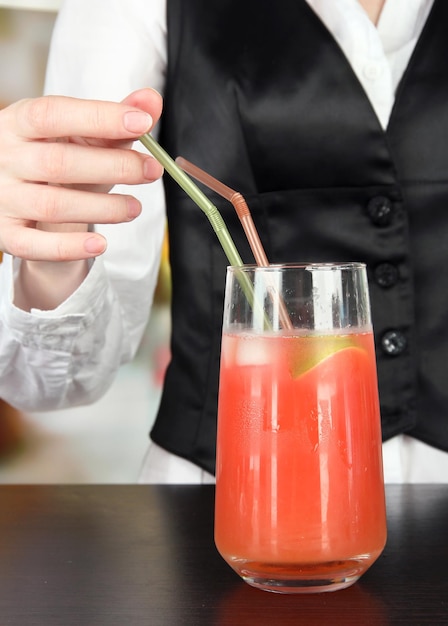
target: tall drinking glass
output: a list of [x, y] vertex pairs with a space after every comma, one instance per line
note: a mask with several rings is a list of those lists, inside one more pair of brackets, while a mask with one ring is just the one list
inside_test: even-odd
[[365, 265], [358, 263], [337, 264], [278, 265], [265, 268], [250, 266], [228, 267], [224, 308], [218, 417], [215, 522], [215, 543], [222, 557], [248, 584], [267, 590], [285, 593], [315, 592], [342, 589], [354, 583], [380, 555], [386, 542], [386, 525], [379, 408], [374, 346]]

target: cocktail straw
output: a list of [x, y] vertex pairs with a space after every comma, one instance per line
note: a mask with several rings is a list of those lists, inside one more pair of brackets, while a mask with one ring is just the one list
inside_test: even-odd
[[185, 172], [211, 189], [232, 203], [236, 211], [245, 232], [256, 261], [257, 265], [264, 267], [270, 266], [257, 231], [254, 224], [249, 208], [243, 196], [238, 192], [232, 189], [203, 170], [189, 161], [179, 156], [174, 160]]
[[141, 142], [147, 149], [165, 169], [206, 215], [210, 222], [223, 248], [229, 262], [233, 266], [242, 266], [243, 262], [239, 254], [227, 228], [218, 210], [196, 185], [191, 179], [174, 161], [168, 154], [148, 132], [139, 138]]
[[[206, 215], [214, 230], [219, 240], [231, 266], [242, 266], [243, 262], [239, 254], [219, 211], [191, 179], [174, 161], [153, 137], [148, 132], [139, 138], [140, 141], [145, 147], [156, 159], [187, 194], [198, 206]], [[262, 305], [255, 299], [253, 286], [247, 276], [244, 272], [238, 272], [238, 276], [241, 286], [245, 293], [248, 300], [252, 307]], [[271, 327], [268, 318], [264, 316], [267, 327]]]
[[[197, 166], [184, 158], [180, 156], [174, 160], [185, 172], [232, 203], [236, 211], [241, 223], [258, 266], [263, 267], [268, 267], [269, 263], [257, 231], [254, 223], [247, 203], [242, 194], [232, 189]], [[278, 299], [280, 319], [283, 327], [288, 329], [292, 329], [292, 324], [284, 302], [280, 297]]]

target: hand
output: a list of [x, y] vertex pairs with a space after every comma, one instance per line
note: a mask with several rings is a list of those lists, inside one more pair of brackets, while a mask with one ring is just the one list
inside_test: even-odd
[[75, 99], [59, 96], [48, 96], [20, 101], [0, 111], [0, 249], [20, 258], [35, 261], [69, 261], [87, 259], [102, 253], [106, 247], [106, 240], [97, 233], [88, 232], [88, 224], [127, 222], [138, 216], [141, 210], [140, 203], [131, 196], [106, 193], [116, 184], [138, 184], [151, 182], [162, 175], [162, 168], [152, 157], [130, 149], [134, 140], [152, 128], [161, 115], [162, 99], [158, 93], [149, 88], [132, 93], [121, 103]]

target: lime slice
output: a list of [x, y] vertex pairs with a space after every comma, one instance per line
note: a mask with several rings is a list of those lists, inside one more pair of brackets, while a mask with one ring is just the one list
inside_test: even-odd
[[365, 351], [361, 345], [358, 336], [354, 334], [348, 335], [326, 335], [300, 337], [295, 344], [294, 349], [291, 353], [291, 365], [290, 370], [293, 378], [297, 378], [337, 352], [349, 348], [356, 348]]

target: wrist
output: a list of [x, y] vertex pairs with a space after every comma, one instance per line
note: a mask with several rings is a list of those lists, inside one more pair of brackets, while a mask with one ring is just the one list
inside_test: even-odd
[[74, 293], [84, 280], [89, 270], [89, 262], [84, 260], [65, 262], [35, 261], [22, 260], [19, 272], [15, 281], [14, 290], [14, 305], [28, 313], [32, 309], [37, 309], [49, 311], [55, 309]]

